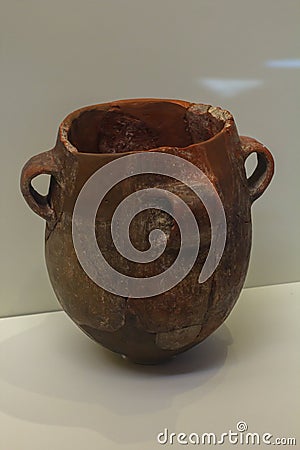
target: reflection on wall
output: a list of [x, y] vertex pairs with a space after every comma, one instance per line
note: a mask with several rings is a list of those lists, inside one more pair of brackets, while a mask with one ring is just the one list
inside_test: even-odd
[[223, 97], [232, 97], [237, 95], [245, 91], [261, 86], [263, 83], [263, 81], [259, 79], [233, 79], [227, 78], [229, 79], [223, 78], [203, 78], [199, 80], [202, 86], [218, 94]]
[[267, 60], [265, 63], [266, 67], [275, 68], [300, 68], [300, 59], [280, 59], [278, 60]]

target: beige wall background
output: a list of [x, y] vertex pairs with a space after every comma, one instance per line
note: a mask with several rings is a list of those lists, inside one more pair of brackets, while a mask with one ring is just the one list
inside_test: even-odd
[[[30, 210], [21, 197], [18, 186], [21, 167], [29, 157], [53, 146], [59, 123], [71, 111], [85, 105], [123, 98], [142, 97], [156, 97], [177, 98], [219, 105], [231, 111], [235, 117], [240, 133], [257, 138], [270, 148], [276, 160], [276, 175], [270, 187], [253, 208], [253, 249], [246, 286], [255, 286], [300, 280], [300, 245], [299, 178], [300, 164], [298, 135], [299, 125], [299, 80], [300, 66], [299, 43], [299, 23], [300, 3], [295, 0], [254, 0], [250, 1], [232, 0], [153, 0], [149, 1], [137, 0], [84, 1], [72, 0], [1, 0], [1, 209], [0, 227], [1, 245], [1, 295], [0, 312], [2, 316], [58, 309], [58, 305], [48, 280], [43, 253], [44, 222]], [[38, 180], [40, 190], [46, 190], [46, 180]]]

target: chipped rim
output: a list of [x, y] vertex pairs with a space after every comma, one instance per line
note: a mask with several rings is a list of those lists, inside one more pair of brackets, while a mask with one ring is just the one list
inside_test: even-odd
[[[193, 107], [198, 107], [203, 110], [203, 113], [208, 113], [217, 119], [224, 122], [223, 128], [220, 131], [210, 138], [204, 141], [197, 142], [185, 147], [176, 147], [182, 149], [189, 149], [202, 144], [214, 141], [220, 136], [228, 131], [228, 130], [234, 123], [234, 119], [232, 115], [229, 111], [217, 106], [217, 107], [207, 104], [184, 101], [184, 100], [153, 98], [134, 98], [132, 99], [123, 99], [86, 106], [75, 110], [66, 116], [59, 126], [58, 137], [61, 142], [68, 151], [74, 154], [83, 154], [69, 141], [68, 134], [71, 126], [74, 120], [80, 116], [83, 112], [95, 110], [99, 109], [105, 106], [123, 105], [127, 103], [136, 103], [167, 102], [177, 104], [187, 109]], [[105, 155], [107, 158], [107, 153], [93, 153], [85, 152], [84, 155], [92, 155], [98, 157]], [[146, 150], [149, 151], [157, 150], [160, 148], [176, 148], [173, 146], [162, 146]], [[140, 150], [131, 150], [133, 151], [122, 152], [122, 155], [130, 154], [142, 151]]]

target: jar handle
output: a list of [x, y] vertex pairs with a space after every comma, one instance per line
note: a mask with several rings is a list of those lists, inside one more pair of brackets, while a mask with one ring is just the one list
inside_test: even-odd
[[56, 220], [56, 214], [50, 203], [49, 193], [46, 195], [42, 195], [34, 189], [31, 183], [36, 176], [43, 174], [48, 174], [54, 177], [58, 183], [59, 177], [59, 168], [54, 158], [53, 149], [31, 157], [24, 166], [21, 174], [20, 185], [21, 191], [26, 201], [32, 210], [48, 222], [52, 222]]
[[248, 187], [249, 189], [251, 202], [253, 202], [262, 195], [268, 186], [273, 176], [274, 172], [274, 160], [269, 150], [262, 144], [256, 140], [250, 137], [244, 136], [240, 137], [243, 156], [244, 162], [250, 154], [257, 153], [257, 165], [253, 173], [247, 180]]

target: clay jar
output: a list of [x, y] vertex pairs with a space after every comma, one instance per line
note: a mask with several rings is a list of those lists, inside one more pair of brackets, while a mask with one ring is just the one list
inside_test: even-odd
[[[83, 108], [70, 114], [60, 125], [56, 144], [53, 149], [33, 157], [24, 166], [21, 177], [21, 190], [29, 206], [46, 221], [45, 248], [47, 268], [53, 288], [62, 307], [74, 322], [89, 336], [110, 350], [125, 355], [134, 362], [149, 364], [163, 361], [200, 343], [222, 324], [232, 309], [242, 289], [248, 266], [251, 244], [251, 205], [266, 189], [273, 175], [274, 165], [270, 152], [260, 143], [250, 137], [239, 137], [233, 117], [229, 112], [216, 107], [176, 100], [154, 99], [135, 99], [116, 101]], [[185, 204], [192, 213], [199, 228], [200, 244], [193, 266], [182, 280], [167, 290], [147, 296], [141, 283], [140, 297], [129, 288], [122, 293], [117, 288], [117, 282], [107, 289], [85, 270], [74, 245], [74, 211], [83, 188], [94, 175], [116, 160], [123, 161], [125, 174], [131, 174], [108, 190], [95, 214], [94, 236], [103, 257], [116, 271], [130, 278], [147, 279], [160, 276], [177, 261], [182, 240], [181, 231], [176, 218], [185, 217]], [[170, 213], [153, 207], [139, 211], [130, 223], [129, 233], [132, 246], [142, 254], [150, 249], [149, 237], [154, 229], [160, 229], [165, 235], [165, 248], [160, 256], [146, 264], [127, 258], [118, 251], [111, 233], [113, 216], [118, 206], [134, 193], [146, 188], [159, 188]], [[197, 180], [189, 170], [182, 169], [187, 183], [162, 173], [148, 173], [146, 160], [143, 174], [130, 173], [130, 154], [159, 154], [178, 158], [202, 172], [204, 178]], [[221, 222], [214, 223], [206, 205], [189, 185], [189, 176], [200, 191], [213, 188], [224, 213], [226, 228], [220, 228]], [[35, 191], [30, 181], [39, 174], [51, 174], [49, 194], [44, 197]], [[213, 250], [217, 265], [207, 279], [199, 283], [199, 275]], [[253, 152], [257, 154], [257, 165], [252, 175], [247, 179], [244, 160]], [[103, 275], [101, 263], [89, 254], [89, 242], [85, 242], [87, 258], [95, 274]], [[213, 247], [213, 228], [218, 243], [218, 231], [226, 235], [219, 254]], [[80, 224], [82, 243], [88, 234], [84, 213]], [[187, 248], [194, 252], [195, 234], [189, 232], [186, 241]], [[88, 211], [95, 199], [86, 197], [84, 201]], [[109, 183], [111, 175], [106, 171], [102, 183]]]

